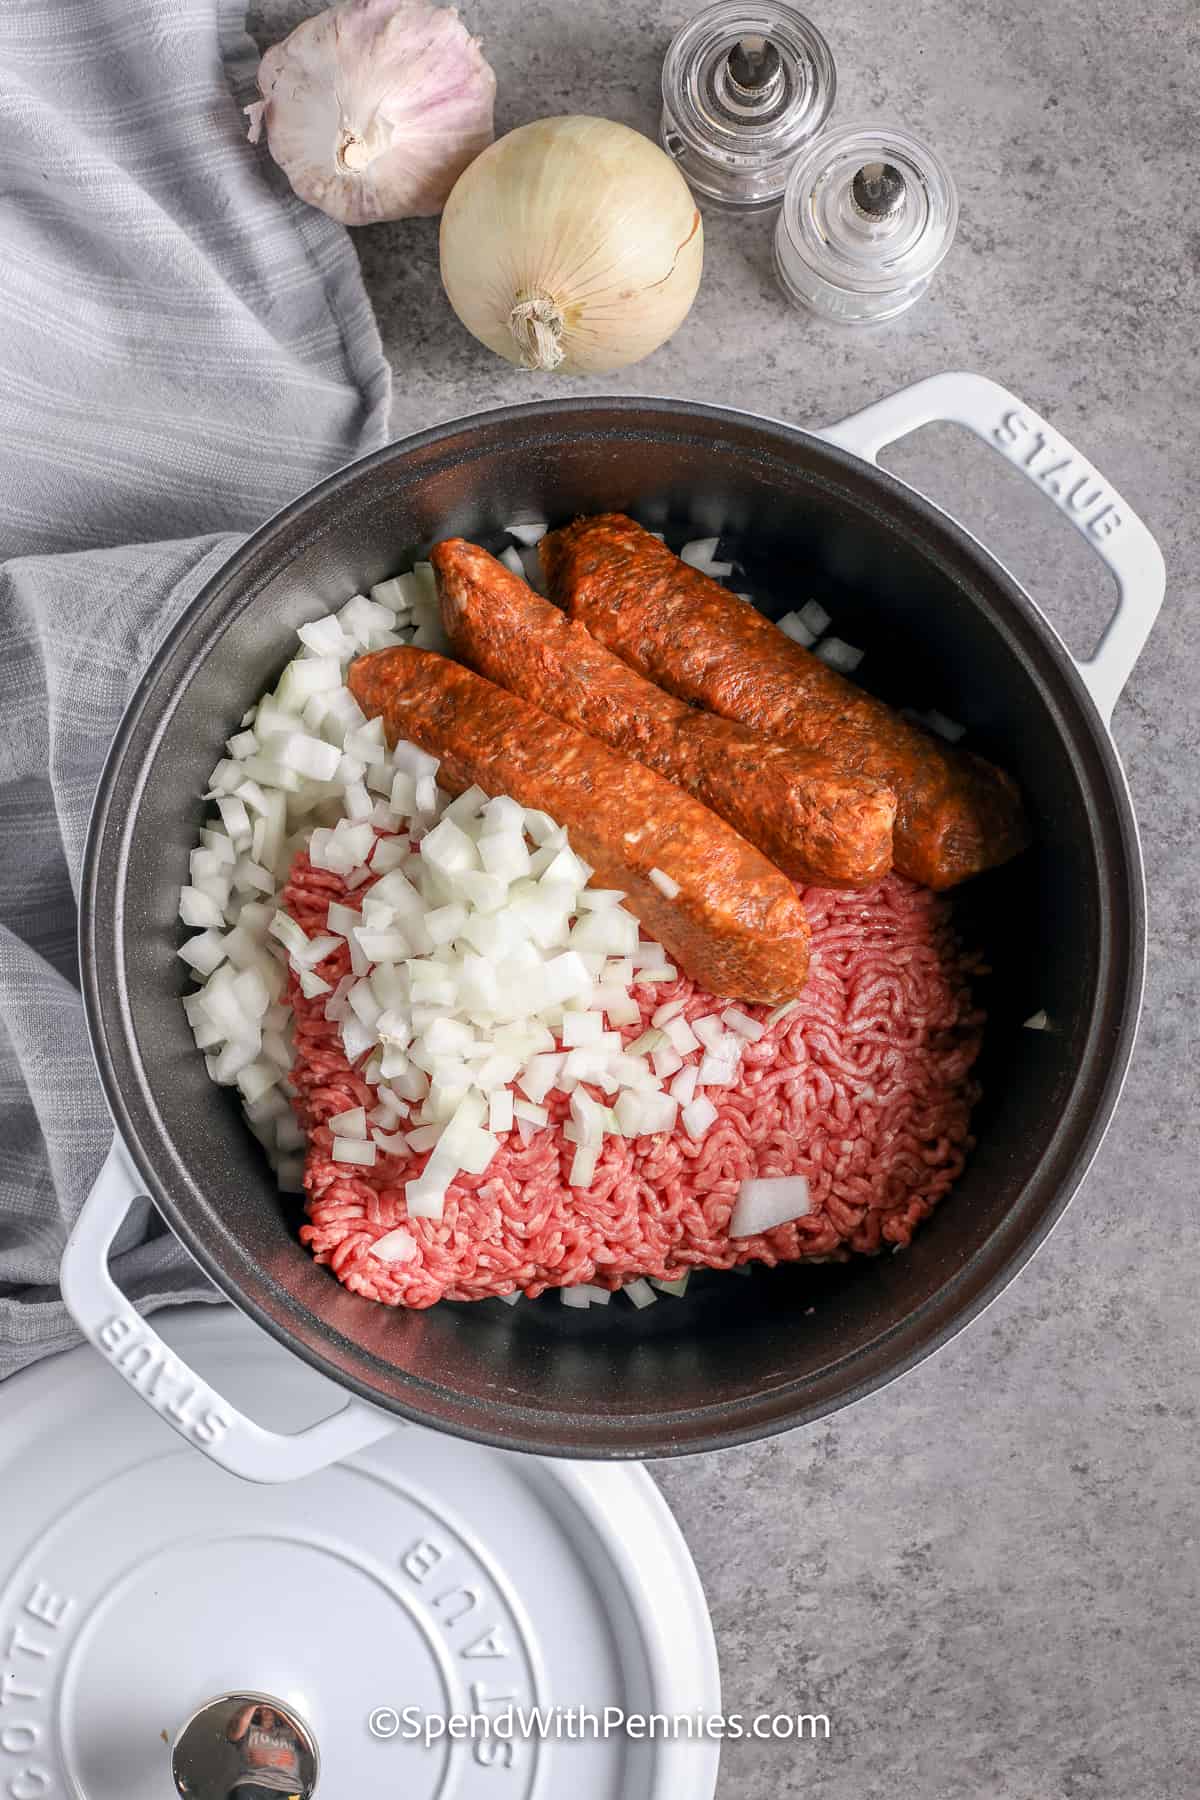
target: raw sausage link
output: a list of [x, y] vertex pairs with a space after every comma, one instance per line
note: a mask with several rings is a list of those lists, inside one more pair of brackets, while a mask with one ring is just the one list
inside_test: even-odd
[[827, 886], [865, 886], [884, 878], [891, 866], [895, 795], [870, 777], [845, 775], [824, 754], [767, 742], [742, 725], [696, 710], [646, 680], [484, 550], [459, 538], [436, 544], [432, 553], [445, 628], [456, 655], [480, 674], [594, 736], [688, 790], [752, 842], [794, 881]]
[[898, 803], [892, 856], [901, 874], [941, 890], [1007, 860], [1028, 844], [1028, 830], [1018, 791], [1009, 776], [977, 756], [945, 747], [791, 641], [758, 611], [679, 559], [654, 536], [626, 517], [614, 514], [583, 519], [542, 539], [541, 556], [554, 600], [632, 667], [680, 697], [779, 741], [823, 751], [847, 772], [872, 775], [894, 789]]
[[[440, 759], [439, 783], [457, 793], [474, 783], [491, 795], [508, 794], [526, 807], [545, 811], [568, 830], [573, 847], [594, 869], [602, 885], [625, 890], [632, 912], [693, 979], [718, 995], [773, 1004], [796, 994], [806, 981], [810, 929], [795, 888], [763, 856], [699, 803], [645, 768], [439, 654], [403, 646], [370, 653], [351, 665], [348, 685], [366, 714], [381, 717], [390, 741], [410, 740]], [[679, 895], [669, 901], [648, 876], [655, 869], [679, 885]]]

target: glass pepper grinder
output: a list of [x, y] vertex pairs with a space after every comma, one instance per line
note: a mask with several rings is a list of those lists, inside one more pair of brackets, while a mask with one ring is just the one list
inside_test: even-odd
[[660, 140], [697, 196], [729, 210], [763, 210], [780, 204], [790, 167], [828, 118], [836, 93], [836, 72], [830, 48], [821, 32], [806, 16], [779, 0], [757, 7], [734, 0], [716, 0], [684, 24], [671, 43], [663, 65]]
[[776, 227], [774, 249], [775, 272], [786, 296], [795, 304], [838, 323], [875, 323], [897, 317], [923, 295], [952, 244], [957, 222], [957, 194], [945, 165], [927, 145], [900, 128], [852, 126], [831, 129], [815, 140], [791, 171]]

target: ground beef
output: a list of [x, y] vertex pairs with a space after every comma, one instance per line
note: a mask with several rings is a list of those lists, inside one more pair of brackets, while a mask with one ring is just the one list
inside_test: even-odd
[[[333, 1162], [327, 1119], [351, 1106], [376, 1104], [374, 1090], [345, 1058], [338, 1026], [324, 1019], [325, 998], [304, 999], [293, 976], [288, 997], [294, 1010], [296, 1110], [307, 1136], [305, 1244], [350, 1290], [387, 1303], [423, 1308], [442, 1298], [466, 1300], [586, 1282], [613, 1288], [636, 1276], [677, 1277], [688, 1269], [836, 1257], [903, 1246], [957, 1179], [972, 1144], [969, 1123], [982, 1021], [969, 992], [974, 964], [954, 939], [948, 901], [893, 874], [867, 892], [799, 889], [812, 925], [812, 973], [796, 1009], [745, 1050], [738, 1086], [707, 1091], [720, 1117], [699, 1143], [682, 1130], [631, 1140], [606, 1137], [592, 1184], [584, 1191], [566, 1183], [575, 1148], [560, 1133], [569, 1102], [556, 1092], [547, 1097], [552, 1121], [525, 1147], [516, 1131], [506, 1135], [484, 1176], [460, 1176], [449, 1191], [442, 1220], [407, 1219], [403, 1185], [424, 1166], [428, 1154], [385, 1155], [370, 1170]], [[749, 1176], [805, 1175], [813, 1208], [807, 1216], [758, 1236], [731, 1240], [727, 1229], [739, 1184]], [[334, 876], [298, 857], [282, 903], [311, 936], [324, 929], [329, 902], [362, 903]], [[679, 996], [690, 1020], [726, 1004], [681, 980], [642, 990], [644, 1022], [624, 1029], [627, 1042], [641, 1034], [657, 1006]], [[372, 1256], [371, 1243], [402, 1223], [417, 1241], [415, 1258], [387, 1264]], [[319, 969], [334, 984], [350, 969], [344, 946]], [[744, 1009], [763, 1020], [768, 1008]]]

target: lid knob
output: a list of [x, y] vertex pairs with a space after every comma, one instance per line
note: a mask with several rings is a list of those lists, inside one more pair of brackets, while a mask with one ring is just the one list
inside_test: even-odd
[[222, 1695], [200, 1707], [185, 1723], [172, 1745], [172, 1773], [177, 1793], [191, 1800], [226, 1800], [231, 1793], [275, 1790], [309, 1800], [316, 1790], [319, 1762], [315, 1739], [301, 1716], [291, 1707], [264, 1693], [242, 1692]]
[[854, 175], [850, 189], [852, 204], [863, 217], [872, 221], [880, 221], [894, 216], [904, 205], [907, 191], [905, 179], [900, 169], [890, 162], [871, 162], [863, 165]]
[[730, 87], [745, 101], [756, 101], [761, 103], [782, 79], [782, 65], [778, 49], [770, 39], [760, 36], [747, 36], [738, 40], [729, 53], [727, 61], [727, 74]]

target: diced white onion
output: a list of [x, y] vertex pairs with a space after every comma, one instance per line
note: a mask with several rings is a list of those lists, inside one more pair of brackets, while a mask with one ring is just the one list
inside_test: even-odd
[[765, 1034], [765, 1027], [757, 1021], [735, 1008], [728, 1008], [721, 1016], [721, 1021], [732, 1032], [750, 1042], [758, 1042]]
[[320, 781], [331, 781], [337, 772], [341, 759], [341, 753], [336, 746], [302, 732], [294, 732], [284, 738], [277, 753], [282, 766], [310, 779]]
[[[555, 1088], [571, 1097], [572, 1183], [590, 1184], [606, 1135], [648, 1135], [673, 1129], [680, 1096], [671, 1092], [685, 1053], [656, 1022], [628, 1049], [619, 1034], [644, 1016], [632, 989], [676, 977], [662, 946], [644, 941], [620, 890], [588, 888], [593, 871], [550, 816], [473, 787], [451, 801], [436, 787], [437, 759], [409, 743], [388, 748], [380, 719], [367, 719], [343, 683], [350, 658], [415, 630], [437, 631], [438, 597], [429, 565], [421, 565], [301, 628], [302, 652], [244, 719], [209, 783], [219, 816], [206, 824], [179, 901], [182, 922], [199, 930], [179, 951], [203, 985], [188, 1001], [188, 1022], [215, 1080], [240, 1088], [248, 1117], [292, 1188], [299, 1182], [303, 1131], [288, 1104], [292, 1060], [285, 982], [289, 962], [302, 994], [337, 1028], [346, 1057], [376, 1092], [377, 1105], [348, 1108], [328, 1121], [335, 1160], [370, 1168], [377, 1154], [399, 1158], [428, 1153], [427, 1166], [404, 1186], [411, 1217], [440, 1218], [455, 1175], [484, 1173], [501, 1137], [515, 1129], [524, 1144], [549, 1123], [548, 1094]], [[363, 909], [335, 900], [312, 936], [280, 906], [280, 890], [302, 848], [313, 865], [364, 891]], [[535, 546], [544, 526], [515, 527], [526, 555], [506, 560], [537, 575]], [[333, 987], [316, 969], [345, 945], [352, 970]], [[658, 869], [649, 878], [668, 899], [678, 898], [678, 883]], [[695, 1049], [676, 1001], [662, 1016]]]
[[697, 1083], [698, 1069], [696, 1065], [687, 1065], [680, 1070], [670, 1082], [668, 1091], [679, 1103], [685, 1108], [694, 1100]]
[[367, 1130], [365, 1110], [360, 1106], [332, 1116], [328, 1120], [329, 1129], [335, 1137], [345, 1137], [363, 1140], [367, 1139]]
[[684, 1128], [692, 1138], [698, 1139], [704, 1136], [718, 1117], [717, 1108], [706, 1098], [702, 1096], [693, 1099], [682, 1107], [680, 1116]]
[[668, 1021], [662, 1028], [666, 1037], [677, 1051], [685, 1056], [700, 1047], [700, 1040], [687, 1021], [677, 1015]]
[[410, 1232], [403, 1227], [397, 1227], [376, 1240], [369, 1248], [369, 1253], [379, 1260], [388, 1263], [402, 1263], [412, 1260], [418, 1251], [416, 1241]]
[[823, 640], [816, 648], [815, 655], [833, 669], [845, 673], [849, 673], [856, 669], [863, 659], [863, 650], [847, 643], [842, 639], [832, 636]]
[[652, 1016], [651, 1022], [654, 1027], [661, 1029], [682, 1013], [686, 1005], [686, 1000], [677, 998], [662, 1005], [655, 1010]]
[[660, 1292], [681, 1298], [685, 1295], [690, 1276], [690, 1271], [686, 1271], [683, 1275], [676, 1279], [669, 1279], [650, 1277], [651, 1285]]
[[680, 557], [683, 562], [715, 578], [722, 578], [732, 574], [734, 563], [716, 560], [716, 553], [720, 540], [717, 536], [688, 542], [680, 551]]
[[656, 1296], [648, 1281], [640, 1277], [625, 1283], [621, 1291], [625, 1294], [636, 1308], [642, 1309], [654, 1303]]
[[349, 654], [352, 646], [345, 636], [337, 619], [332, 615], [325, 616], [301, 626], [298, 633], [301, 642], [318, 657], [331, 657], [341, 660]]
[[765, 1177], [744, 1181], [740, 1187], [729, 1222], [729, 1235], [733, 1238], [742, 1238], [761, 1234], [807, 1214], [812, 1209], [808, 1180], [801, 1176], [789, 1177]]
[[235, 846], [248, 846], [252, 835], [252, 827], [244, 801], [232, 793], [218, 796], [217, 805], [224, 825]]
[[530, 547], [538, 544], [549, 528], [545, 522], [519, 523], [514, 522], [507, 525], [504, 529], [520, 545]]
[[216, 900], [194, 886], [184, 886], [181, 890], [178, 915], [184, 925], [194, 928], [221, 928], [225, 922], [223, 910]]
[[703, 1057], [698, 1070], [697, 1081], [699, 1086], [729, 1087], [736, 1084], [739, 1074], [738, 1066], [733, 1062], [710, 1052]]
[[333, 1160], [346, 1163], [371, 1167], [375, 1165], [377, 1158], [377, 1147], [373, 1141], [365, 1141], [343, 1137], [336, 1137], [333, 1143], [331, 1152]]
[[568, 1179], [569, 1186], [585, 1188], [590, 1186], [594, 1176], [600, 1149], [596, 1146], [581, 1146], [575, 1150]]
[[924, 716], [923, 721], [930, 731], [952, 743], [958, 742], [965, 734], [966, 727], [934, 709], [929, 709]]
[[683, 1066], [683, 1059], [668, 1042], [651, 1051], [651, 1065], [655, 1075], [660, 1080], [664, 1080], [673, 1075]]
[[790, 612], [778, 620], [778, 628], [788, 637], [805, 648], [811, 647], [816, 641], [818, 634], [807, 625], [798, 613]]
[[225, 959], [226, 954], [224, 938], [217, 931], [209, 929], [184, 943], [177, 952], [178, 956], [201, 976], [207, 976], [214, 972]]
[[371, 1134], [373, 1140], [379, 1148], [387, 1154], [396, 1155], [408, 1155], [409, 1149], [405, 1135], [401, 1132], [389, 1133], [378, 1127], [373, 1127]]
[[803, 624], [813, 633], [814, 637], [820, 637], [829, 627], [832, 621], [826, 610], [815, 600], [810, 600], [801, 607], [797, 615]]
[[493, 1134], [500, 1134], [512, 1130], [514, 1122], [514, 1097], [510, 1089], [503, 1087], [492, 1092], [489, 1097], [488, 1128]]

